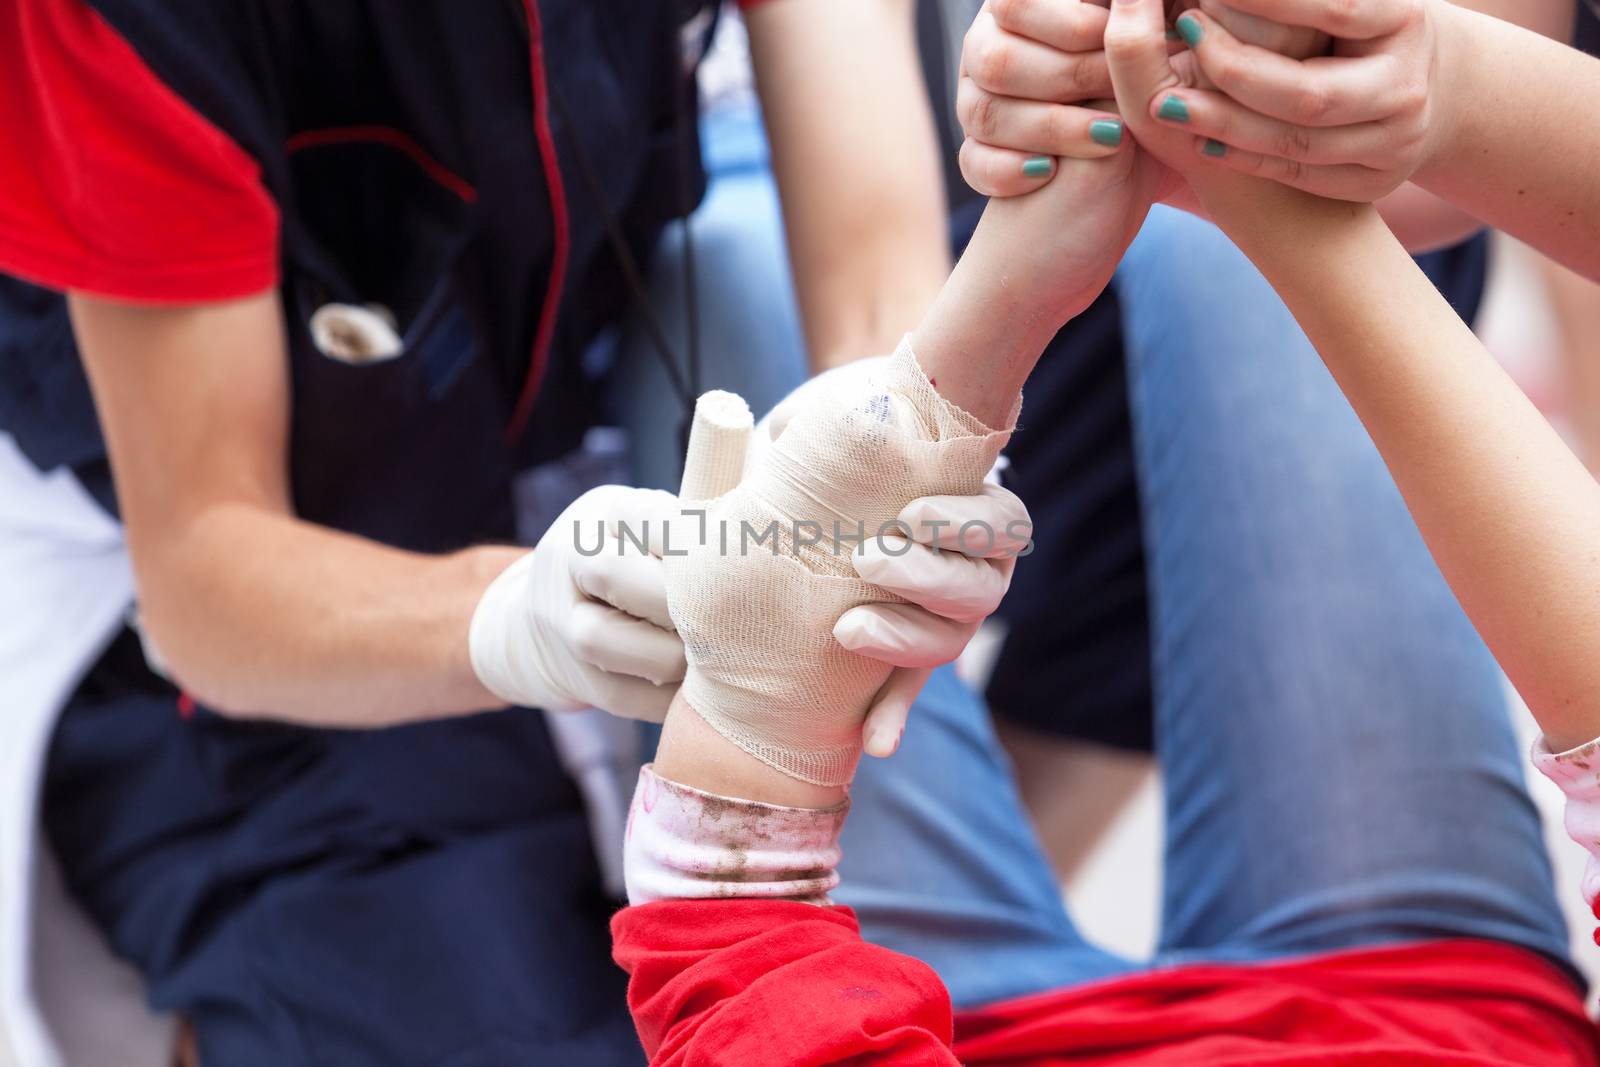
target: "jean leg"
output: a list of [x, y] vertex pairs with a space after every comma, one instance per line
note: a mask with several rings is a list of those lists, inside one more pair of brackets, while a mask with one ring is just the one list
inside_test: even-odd
[[942, 976], [957, 1006], [968, 1007], [1127, 973], [1138, 965], [1084, 942], [1065, 912], [1059, 888], [1035, 838], [982, 701], [946, 667], [935, 672], [914, 707], [901, 749], [889, 760], [863, 758], [852, 792], [852, 810], [843, 835], [842, 885], [834, 899], [855, 909], [868, 939], [925, 960]]
[[1497, 669], [1431, 559], [1371, 441], [1287, 310], [1242, 254], [1212, 226], [1181, 213], [1158, 208], [1125, 259], [1117, 280], [1125, 312], [1132, 400], [1150, 567], [1158, 749], [1167, 777], [1168, 831], [1163, 947], [1213, 956], [1289, 954], [1408, 939], [1467, 936], [1505, 940], [1564, 961], [1566, 937]]

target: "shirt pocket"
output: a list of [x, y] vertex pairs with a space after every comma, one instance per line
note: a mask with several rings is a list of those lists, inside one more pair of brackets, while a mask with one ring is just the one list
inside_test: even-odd
[[[335, 419], [356, 405], [367, 413], [411, 407], [446, 396], [478, 353], [477, 333], [467, 309], [467, 291], [461, 283], [465, 255], [475, 231], [477, 193], [472, 185], [436, 160], [410, 136], [386, 126], [308, 131], [289, 139], [294, 207], [286, 226], [286, 304], [296, 365], [296, 401]], [[329, 303], [382, 308], [402, 340], [398, 354], [357, 363], [321, 351], [311, 333], [310, 316]]]
[[[313, 142], [293, 151], [294, 204], [285, 214], [285, 299], [293, 378], [291, 475], [297, 511], [302, 517], [404, 547], [433, 551], [485, 536], [480, 517], [498, 502], [501, 474], [493, 460], [504, 418], [495, 367], [488, 365], [476, 295], [472, 244], [478, 222], [475, 191], [400, 134]], [[401, 342], [398, 353], [386, 358], [355, 362], [323, 353], [313, 339], [311, 316], [330, 303], [382, 307], [392, 318]]]

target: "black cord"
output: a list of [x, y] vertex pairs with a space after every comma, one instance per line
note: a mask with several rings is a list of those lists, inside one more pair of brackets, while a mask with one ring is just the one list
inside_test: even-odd
[[[674, 107], [674, 131], [677, 154], [677, 188], [681, 230], [681, 262], [686, 305], [685, 310], [687, 341], [687, 373], [691, 406], [703, 391], [700, 339], [699, 309], [693, 235], [691, 218], [694, 205], [690, 201], [690, 166], [687, 115], [696, 97], [692, 78], [685, 77], [676, 96]], [[680, 432], [681, 442], [680, 455], [686, 455], [693, 412], [690, 406]]]
[[[680, 370], [664, 328], [650, 304], [642, 275], [593, 163], [581, 142], [575, 136], [571, 140], [574, 160], [600, 215], [606, 235], [643, 328], [681, 402], [691, 408], [696, 395]], [[575, 129], [559, 86], [552, 81], [550, 87], [551, 99], [562, 122], [569, 129]]]
[[[572, 157], [599, 213], [610, 246], [643, 329], [682, 406], [678, 453], [680, 465], [687, 449], [695, 402], [702, 390], [702, 370], [699, 305], [693, 232], [690, 218], [695, 205], [691, 201], [692, 158], [688, 124], [695, 97], [693, 74], [686, 72], [673, 96], [674, 135], [677, 160], [676, 188], [682, 233], [681, 266], [683, 276], [687, 349], [685, 367], [681, 370], [665, 331], [648, 298], [645, 281], [590, 156], [577, 136], [571, 137]], [[552, 79], [549, 84], [550, 98], [563, 126], [576, 131], [559, 85]], [[521, 16], [520, 0], [508, 0], [517, 11], [519, 28], [526, 34], [527, 27]], [[716, 20], [706, 30], [707, 46]]]

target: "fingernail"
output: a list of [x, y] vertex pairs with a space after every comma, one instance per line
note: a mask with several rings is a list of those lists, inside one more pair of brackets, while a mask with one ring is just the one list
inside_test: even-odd
[[1177, 32], [1191, 48], [1196, 47], [1201, 41], [1203, 34], [1203, 29], [1199, 20], [1191, 15], [1186, 13], [1178, 18], [1175, 24]]
[[1226, 146], [1221, 142], [1214, 139], [1207, 139], [1202, 148], [1202, 154], [1213, 157], [1221, 157], [1225, 155], [1226, 151]]
[[1169, 121], [1184, 122], [1189, 121], [1190, 115], [1186, 102], [1181, 98], [1174, 95], [1168, 95], [1162, 102], [1157, 112], [1158, 118]]
[[1036, 156], [1029, 158], [1022, 163], [1021, 170], [1023, 176], [1033, 178], [1048, 176], [1051, 172], [1051, 157], [1045, 156]]
[[1177, 32], [1170, 28], [1165, 31], [1165, 36], [1168, 41], [1178, 41], [1181, 39]]
[[1116, 147], [1120, 145], [1123, 134], [1123, 123], [1119, 120], [1109, 119], [1093, 121], [1090, 125], [1089, 130], [1091, 138], [1095, 143], [1109, 147]]

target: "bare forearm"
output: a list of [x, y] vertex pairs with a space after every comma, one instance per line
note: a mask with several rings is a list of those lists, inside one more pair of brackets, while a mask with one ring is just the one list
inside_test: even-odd
[[1009, 201], [991, 201], [970, 245], [914, 335], [912, 344], [922, 365], [943, 396], [991, 426], [1003, 426], [1026, 379], [1052, 337], [1063, 324], [1051, 304], [1039, 298], [1030, 279], [1018, 276], [1020, 263], [1005, 252], [1003, 216], [1012, 206]]
[[1437, 562], [1465, 609], [1558, 750], [1600, 735], [1600, 521], [1600, 487], [1369, 212], [1340, 205], [1358, 217], [1340, 219], [1338, 211], [1313, 216], [1304, 229], [1243, 237], [1241, 243], [1282, 295], [1372, 434]]
[[141, 610], [147, 627], [175, 679], [203, 703], [230, 714], [276, 718], [321, 725], [367, 727], [488, 708], [501, 704], [478, 683], [467, 654], [467, 635], [473, 609], [487, 584], [524, 549], [485, 547], [436, 558], [409, 553], [245, 505], [221, 504], [204, 510], [174, 530], [162, 545], [133, 544], [141, 581]]
[[1440, 50], [1438, 138], [1416, 180], [1420, 185], [1591, 278], [1600, 278], [1600, 112], [1592, 105], [1600, 96], [1600, 61], [1519, 26], [1440, 2]]
[[950, 261], [938, 148], [915, 45], [912, 4], [905, 0], [771, 0], [748, 14], [752, 48], [782, 201], [791, 262], [814, 370], [888, 351], [916, 323], [948, 274]]

